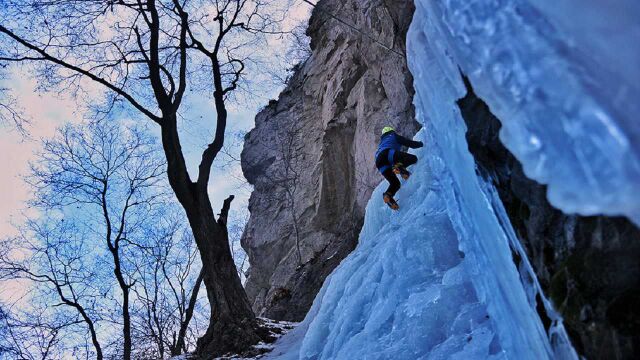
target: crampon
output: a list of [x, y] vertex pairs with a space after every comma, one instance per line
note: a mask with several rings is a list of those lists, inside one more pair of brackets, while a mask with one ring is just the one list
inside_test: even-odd
[[393, 210], [397, 210], [399, 209], [399, 205], [397, 203], [390, 194], [389, 194], [385, 192], [383, 195], [383, 199], [386, 204]]
[[393, 165], [393, 171], [395, 174], [399, 174], [405, 180], [409, 179], [409, 178], [411, 175], [411, 173], [400, 163]]

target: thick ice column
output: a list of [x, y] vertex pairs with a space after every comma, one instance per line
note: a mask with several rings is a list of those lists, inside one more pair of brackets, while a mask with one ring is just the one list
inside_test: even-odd
[[567, 213], [624, 215], [640, 225], [640, 202], [637, 195], [640, 191], [640, 123], [637, 119], [640, 108], [640, 48], [636, 45], [640, 34], [640, 3], [633, 0], [617, 0], [609, 2], [566, 0], [555, 1], [543, 0], [464, 0], [430, 1], [417, 1], [429, 29], [424, 32], [430, 41], [439, 42], [454, 64], [469, 76], [476, 92], [489, 106], [502, 123], [501, 141], [522, 163], [528, 177], [548, 185], [548, 198], [553, 205]]
[[450, 217], [458, 235], [461, 250], [466, 254], [467, 268], [480, 301], [486, 304], [505, 354], [522, 358], [540, 359], [553, 357], [554, 351], [533, 304], [528, 301], [526, 285], [522, 283], [511, 257], [511, 251], [505, 227], [510, 225], [501, 222], [486, 193], [484, 181], [476, 174], [475, 162], [468, 150], [465, 136], [466, 128], [455, 101], [464, 96], [466, 91], [456, 64], [449, 55], [449, 40], [430, 16], [437, 17], [437, 14], [425, 14], [426, 10], [418, 3], [408, 38], [409, 60], [416, 90], [415, 101], [419, 121], [424, 124], [428, 142], [433, 143], [444, 163], [443, 180], [448, 185], [443, 187], [443, 194]]
[[[503, 21], [501, 13], [491, 7], [496, 2], [447, 2], [423, 1], [417, 3], [417, 8], [408, 37], [408, 56], [416, 90], [415, 102], [419, 120], [424, 124], [428, 139], [436, 144], [445, 165], [450, 184], [443, 195], [447, 204], [449, 213], [460, 240], [460, 246], [472, 261], [467, 262], [478, 297], [488, 306], [488, 311], [493, 317], [505, 352], [509, 354], [536, 354], [540, 357], [575, 358], [575, 354], [562, 325], [562, 320], [547, 301], [543, 301], [554, 324], [547, 334], [535, 311], [535, 295], [544, 298], [534, 272], [526, 259], [526, 254], [520, 246], [493, 186], [476, 174], [475, 163], [468, 151], [465, 136], [466, 128], [455, 104], [457, 99], [464, 97], [466, 90], [461, 78], [459, 59], [460, 47], [469, 46], [470, 38], [475, 32], [456, 37], [454, 27], [469, 24], [476, 31], [497, 31], [495, 23]], [[518, 273], [513, 272], [512, 250], [525, 260]], [[466, 53], [462, 63], [474, 63], [492, 49], [486, 49], [485, 53], [476, 56]], [[477, 70], [471, 80], [490, 83], [486, 78], [492, 78], [485, 72]], [[492, 59], [498, 68], [515, 64], [502, 64], [496, 59]], [[560, 141], [559, 134], [548, 141]], [[569, 151], [581, 151], [566, 145]], [[455, 18], [455, 25], [446, 21]], [[531, 144], [517, 144], [525, 147]], [[506, 2], [500, 3], [509, 8]]]

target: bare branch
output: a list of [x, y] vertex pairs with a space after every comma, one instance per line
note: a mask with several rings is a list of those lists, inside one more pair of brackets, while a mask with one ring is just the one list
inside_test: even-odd
[[34, 60], [45, 60], [54, 63], [79, 74], [83, 75], [115, 92], [124, 98], [137, 109], [148, 117], [156, 122], [160, 122], [160, 118], [145, 108], [130, 95], [120, 88], [112, 84], [108, 81], [90, 72], [72, 64], [66, 62], [49, 54], [44, 50], [30, 43], [17, 35], [5, 27], [0, 24], [0, 33], [4, 33], [25, 47], [36, 52], [42, 56], [41, 58], [31, 58]]
[[234, 195], [230, 195], [227, 199], [224, 200], [222, 208], [218, 218], [218, 223], [225, 228], [226, 228], [228, 216], [229, 211], [231, 203], [234, 199]]

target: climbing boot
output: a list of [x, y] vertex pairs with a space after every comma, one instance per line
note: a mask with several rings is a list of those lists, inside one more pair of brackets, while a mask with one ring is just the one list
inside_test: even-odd
[[404, 180], [408, 180], [411, 175], [411, 173], [400, 163], [398, 163], [393, 166], [393, 172], [396, 174], [400, 174], [401, 176]]
[[398, 210], [399, 208], [399, 206], [395, 200], [394, 200], [392, 195], [386, 192], [383, 195], [383, 199], [386, 204], [393, 210]]

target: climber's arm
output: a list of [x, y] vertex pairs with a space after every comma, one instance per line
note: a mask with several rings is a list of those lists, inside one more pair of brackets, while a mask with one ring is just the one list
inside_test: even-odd
[[398, 143], [399, 143], [404, 146], [411, 148], [419, 148], [423, 147], [424, 144], [420, 141], [414, 141], [406, 138], [398, 134], [396, 134]]

